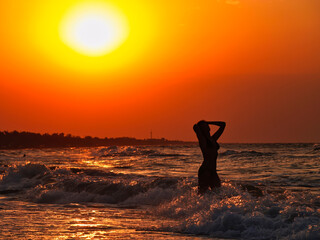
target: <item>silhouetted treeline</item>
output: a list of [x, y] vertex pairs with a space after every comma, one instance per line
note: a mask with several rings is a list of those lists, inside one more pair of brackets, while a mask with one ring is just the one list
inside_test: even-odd
[[12, 132], [4, 131], [0, 133], [0, 149], [34, 148], [69, 147], [87, 147], [108, 146], [115, 145], [119, 146], [124, 145], [177, 145], [188, 144], [188, 142], [178, 141], [170, 141], [163, 138], [159, 139], [138, 139], [126, 137], [116, 138], [102, 138], [87, 136], [85, 137], [73, 136], [70, 134], [65, 135], [64, 133], [44, 134], [25, 132], [12, 131]]

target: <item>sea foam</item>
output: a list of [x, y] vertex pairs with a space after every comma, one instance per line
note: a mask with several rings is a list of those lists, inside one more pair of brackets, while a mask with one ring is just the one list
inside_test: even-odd
[[[153, 205], [161, 203], [165, 198], [168, 199], [168, 192], [175, 193], [172, 189], [176, 189], [179, 178], [161, 177], [149, 177], [133, 174], [118, 174], [102, 170], [74, 168], [70, 169], [62, 168], [49, 168], [42, 164], [27, 164], [20, 166], [10, 167], [2, 177], [0, 184], [0, 193], [21, 192], [21, 197], [32, 202], [45, 203], [76, 203], [93, 202], [115, 204], [121, 203], [135, 205], [145, 204], [146, 205]], [[162, 195], [164, 198], [158, 197]]]
[[294, 194], [286, 191], [281, 194], [269, 194], [265, 192], [263, 196], [259, 197], [252, 196], [252, 195], [239, 186], [225, 182], [219, 190], [199, 196], [194, 188], [190, 191], [177, 195], [172, 201], [162, 204], [156, 208], [155, 212], [159, 215], [168, 218], [179, 220], [180, 224], [176, 226], [168, 226], [163, 230], [180, 232], [201, 235], [207, 235], [212, 237], [223, 238], [260, 239], [320, 239], [320, 221], [319, 223], [320, 212], [318, 208], [309, 206], [320, 206], [320, 198], [307, 193], [301, 194]]

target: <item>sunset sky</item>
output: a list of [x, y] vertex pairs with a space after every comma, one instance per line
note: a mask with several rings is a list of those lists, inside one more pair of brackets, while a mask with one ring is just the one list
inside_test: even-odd
[[[0, 25], [1, 31], [0, 46], [1, 56], [0, 72], [0, 130], [13, 130], [46, 133], [62, 132], [80, 136], [117, 137], [126, 136], [140, 138], [149, 138], [151, 129], [154, 137], [183, 140], [197, 140], [191, 126], [201, 119], [227, 121], [227, 127], [221, 142], [320, 142], [320, 0], [205, 0], [201, 1], [181, 0], [161, 1], [139, 0], [82, 1], [78, 0], [13, 0], [0, 2]], [[100, 13], [103, 26], [110, 27], [111, 39], [99, 46], [93, 40], [69, 35], [77, 30], [82, 31], [83, 22], [94, 23]]]

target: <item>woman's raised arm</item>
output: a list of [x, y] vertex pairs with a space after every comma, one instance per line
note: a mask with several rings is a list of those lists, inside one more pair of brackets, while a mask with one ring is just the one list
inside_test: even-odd
[[205, 123], [209, 124], [219, 126], [219, 128], [212, 136], [213, 140], [217, 141], [220, 137], [224, 131], [226, 124], [225, 122], [221, 121], [208, 121]]

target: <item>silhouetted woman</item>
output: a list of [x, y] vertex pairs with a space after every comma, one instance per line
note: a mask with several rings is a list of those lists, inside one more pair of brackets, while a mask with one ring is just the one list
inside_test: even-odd
[[[192, 126], [197, 136], [204, 160], [198, 171], [198, 191], [201, 195], [209, 189], [209, 187], [212, 189], [222, 186], [216, 170], [216, 164], [218, 153], [219, 145], [217, 141], [224, 131], [226, 124], [225, 122], [216, 121], [208, 122], [203, 120]], [[209, 124], [215, 125], [219, 127], [219, 128], [211, 137], [210, 133], [210, 129]]]

